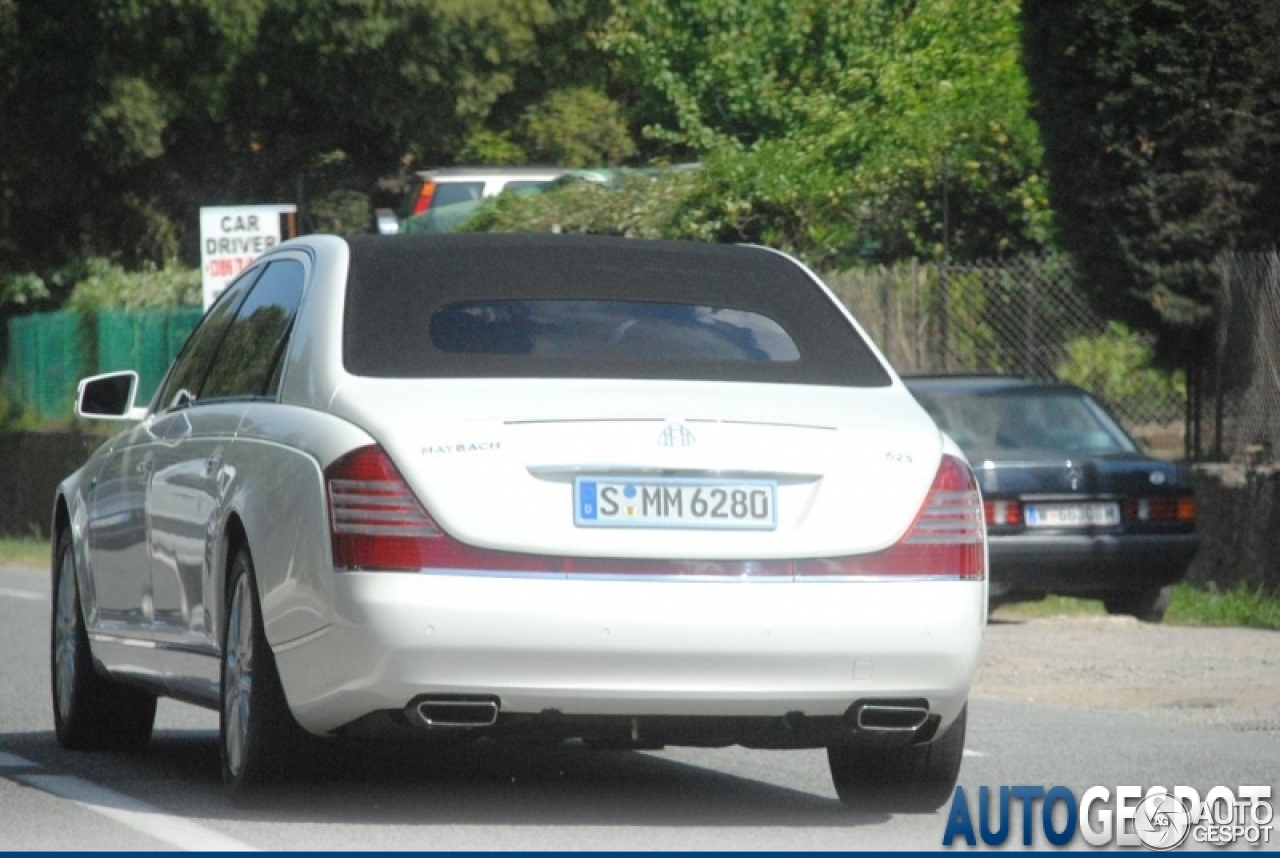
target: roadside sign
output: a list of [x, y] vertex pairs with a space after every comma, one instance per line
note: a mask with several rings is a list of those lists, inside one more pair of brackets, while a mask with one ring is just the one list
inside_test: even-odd
[[295, 234], [295, 220], [296, 206], [289, 204], [206, 207], [200, 208], [200, 228], [203, 305], [207, 309], [232, 280], [258, 256]]

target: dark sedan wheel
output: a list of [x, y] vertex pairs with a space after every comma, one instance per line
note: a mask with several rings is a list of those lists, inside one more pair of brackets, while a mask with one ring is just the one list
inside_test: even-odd
[[247, 547], [237, 548], [229, 572], [229, 600], [223, 639], [220, 721], [221, 766], [224, 783], [233, 799], [243, 798], [258, 787], [287, 773], [291, 758], [305, 735], [290, 713], [279, 679], [273, 655], [266, 640], [251, 556]]
[[1144, 622], [1159, 623], [1163, 620], [1171, 599], [1171, 586], [1117, 592], [1105, 595], [1103, 599], [1104, 606], [1108, 613], [1114, 615], [1131, 615]]
[[953, 794], [963, 756], [967, 716], [967, 706], [944, 734], [930, 744], [888, 748], [857, 746], [834, 746], [827, 748], [832, 779], [840, 799], [850, 810], [874, 812], [933, 812], [947, 802]]
[[53, 598], [51, 630], [51, 659], [52, 697], [56, 736], [61, 746], [76, 750], [135, 750], [149, 742], [154, 722], [157, 699], [153, 696], [108, 679], [95, 670], [81, 604], [70, 535], [64, 531], [58, 537], [53, 574]]

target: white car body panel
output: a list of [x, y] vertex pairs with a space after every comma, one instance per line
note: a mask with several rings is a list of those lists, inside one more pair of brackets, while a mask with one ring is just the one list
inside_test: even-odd
[[947, 725], [958, 714], [977, 666], [986, 604], [982, 582], [666, 582], [490, 578], [462, 575], [391, 575], [352, 572], [339, 580], [340, 621], [324, 634], [276, 650], [293, 711], [305, 728], [321, 733], [346, 723], [373, 708], [396, 709], [421, 693], [497, 694], [507, 712], [536, 713], [549, 709], [580, 715], [696, 715], [781, 716], [796, 710], [814, 716], [838, 716], [861, 696], [924, 696]]
[[[774, 385], [592, 381], [408, 381], [360, 379], [345, 384], [331, 406], [334, 413], [358, 421], [384, 446], [432, 515], [453, 536], [478, 547], [582, 556], [660, 557], [719, 559], [833, 556], [883, 549], [897, 540], [909, 526], [942, 456], [940, 434], [920, 409], [895, 390], [847, 390]], [[657, 472], [748, 475], [779, 481], [779, 529], [759, 532], [673, 531], [654, 532], [574, 528], [572, 482], [576, 474]], [[658, 436], [673, 421], [685, 426], [696, 439], [691, 447], [662, 446]], [[484, 490], [501, 485], [501, 494]]]

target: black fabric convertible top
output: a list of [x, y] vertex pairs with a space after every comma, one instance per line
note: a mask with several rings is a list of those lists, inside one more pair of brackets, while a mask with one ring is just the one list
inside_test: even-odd
[[[888, 386], [890, 377], [862, 338], [802, 269], [787, 258], [758, 247], [641, 240], [604, 237], [509, 234], [361, 236], [349, 239], [351, 258], [344, 321], [343, 363], [350, 373], [376, 377], [514, 377], [637, 378], [748, 381], [867, 387]], [[532, 301], [645, 302], [747, 311], [773, 320], [789, 335], [799, 353], [799, 360], [755, 361], [595, 355], [589, 360], [563, 355], [457, 352], [435, 347], [430, 330], [439, 313], [470, 302], [528, 302]]]

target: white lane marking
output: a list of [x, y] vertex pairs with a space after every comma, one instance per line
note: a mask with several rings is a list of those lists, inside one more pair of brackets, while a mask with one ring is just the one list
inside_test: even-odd
[[12, 754], [0, 752], [0, 769], [19, 768], [38, 768], [38, 764]]
[[20, 774], [12, 776], [15, 780], [75, 803], [84, 808], [178, 849], [189, 851], [258, 851], [253, 847], [182, 818], [168, 815], [150, 805], [76, 777], [44, 774]]
[[968, 757], [985, 757], [988, 755], [986, 753], [966, 748], [963, 752], [963, 756]]
[[24, 590], [5, 588], [0, 588], [0, 597], [4, 597], [36, 601], [40, 601], [46, 599], [46, 593]]

